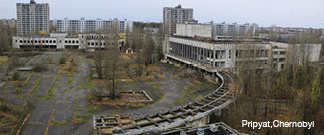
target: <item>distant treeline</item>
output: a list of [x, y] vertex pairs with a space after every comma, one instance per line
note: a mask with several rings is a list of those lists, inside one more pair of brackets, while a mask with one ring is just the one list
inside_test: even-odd
[[163, 24], [161, 23], [157, 23], [153, 22], [151, 23], [137, 22], [133, 22], [133, 27], [139, 28], [142, 29], [145, 27], [151, 27], [158, 28]]

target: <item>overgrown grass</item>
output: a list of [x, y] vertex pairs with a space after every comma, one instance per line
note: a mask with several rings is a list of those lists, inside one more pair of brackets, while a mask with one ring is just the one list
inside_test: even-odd
[[78, 117], [87, 116], [93, 116], [93, 114], [86, 114], [74, 113], [74, 116]]
[[179, 99], [173, 103], [173, 104], [177, 106], [178, 105], [181, 103], [183, 103], [187, 102], [187, 99], [183, 98], [181, 98]]
[[24, 84], [28, 83], [29, 80], [33, 74], [31, 75], [29, 75], [24, 82]]
[[73, 80], [69, 77], [71, 76], [68, 76], [67, 83], [67, 85], [72, 85], [73, 84]]
[[96, 83], [91, 81], [87, 81], [88, 88], [93, 88], [97, 87], [97, 84]]
[[49, 99], [54, 98], [55, 94], [54, 96], [53, 92], [55, 89], [55, 88], [54, 84], [56, 80], [60, 79], [60, 76], [56, 75], [50, 86], [50, 87], [47, 92], [44, 96], [39, 98], [38, 100], [42, 100], [41, 101]]
[[49, 82], [48, 81], [52, 76], [50, 74], [47, 79], [46, 78], [45, 83]]
[[0, 65], [9, 60], [7, 56], [0, 56]]
[[67, 124], [64, 119], [62, 122], [59, 122], [52, 119], [51, 120], [51, 124], [54, 125], [66, 125]]
[[77, 123], [87, 123], [89, 121], [84, 120], [81, 118], [76, 118], [74, 115], [73, 117], [73, 121]]
[[139, 81], [136, 79], [131, 79], [131, 81], [126, 81], [122, 83], [126, 84], [130, 84], [128, 85], [135, 84]]
[[73, 111], [78, 111], [79, 110], [77, 105], [74, 103], [74, 106]]
[[161, 90], [163, 88], [158, 84], [150, 84], [146, 85], [153, 89]]
[[80, 60], [79, 67], [78, 71], [81, 72], [81, 66], [83, 61], [83, 57], [81, 57]]
[[195, 90], [192, 86], [185, 86], [183, 90], [181, 90], [181, 92], [182, 94], [187, 96], [194, 100], [195, 100], [196, 97], [194, 93], [196, 92], [196, 88]]
[[15, 84], [15, 82], [11, 82], [7, 87], [8, 88], [13, 88], [13, 84]]
[[88, 92], [87, 101], [90, 102], [92, 98], [91, 92]]
[[146, 106], [146, 104], [139, 102], [128, 102], [127, 105], [132, 106]]
[[73, 118], [73, 122], [80, 123], [85, 123], [89, 121], [84, 120], [81, 118], [75, 118], [78, 116], [87, 116], [90, 114], [80, 114], [75, 112], [75, 111], [79, 111], [79, 109], [77, 105], [76, 105], [74, 101], [73, 111], [73, 115], [72, 120]]
[[160, 99], [164, 97], [164, 94], [163, 93], [155, 92], [155, 93]]
[[34, 83], [35, 84], [33, 88], [32, 89], [29, 94], [32, 95], [33, 95], [34, 92], [39, 89], [39, 82], [41, 81], [42, 77], [43, 76], [39, 76]]
[[55, 78], [56, 80], [60, 80], [60, 76], [58, 75], [56, 75]]
[[8, 117], [4, 117], [0, 119], [0, 124], [8, 123], [12, 123], [12, 120]]
[[67, 88], [63, 90], [65, 91], [63, 92], [66, 92], [71, 91], [69, 90], [71, 89]]
[[77, 86], [77, 90], [80, 89], [85, 89], [86, 87], [85, 83], [79, 83], [78, 88]]
[[88, 110], [91, 111], [98, 111], [99, 109], [99, 105], [88, 105]]

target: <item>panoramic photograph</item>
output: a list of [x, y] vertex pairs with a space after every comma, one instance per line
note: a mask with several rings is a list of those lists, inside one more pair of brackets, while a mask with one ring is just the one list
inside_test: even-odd
[[126, 0], [122, 1], [112, 0], [108, 1], [100, 0], [1, 0], [0, 5], [0, 135], [324, 135], [324, 1], [288, 0], [284, 1], [272, 0], [243, 0], [223, 1], [201, 0], [194, 1], [176, 0]]

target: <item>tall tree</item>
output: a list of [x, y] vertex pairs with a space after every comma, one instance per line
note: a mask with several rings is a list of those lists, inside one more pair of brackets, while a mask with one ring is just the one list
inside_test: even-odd
[[120, 38], [119, 36], [117, 24], [114, 24], [111, 31], [114, 33], [110, 34], [112, 39], [112, 44], [110, 45], [107, 44], [108, 40], [104, 41], [106, 42], [104, 60], [104, 75], [107, 80], [105, 82], [106, 88], [108, 91], [110, 98], [115, 99], [117, 96], [118, 92], [120, 89], [120, 73], [122, 68], [123, 62], [120, 57], [120, 49], [119, 44], [118, 42]]

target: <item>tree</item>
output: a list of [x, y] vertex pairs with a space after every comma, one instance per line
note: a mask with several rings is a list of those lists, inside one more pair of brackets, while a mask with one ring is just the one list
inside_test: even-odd
[[142, 62], [146, 65], [144, 66], [148, 66], [148, 64], [150, 64], [154, 62], [153, 55], [155, 48], [155, 43], [154, 43], [152, 35], [149, 32], [150, 26], [149, 26], [147, 31], [145, 31], [144, 39], [142, 48], [143, 52], [142, 56], [144, 61]]
[[12, 38], [14, 31], [12, 29], [14, 28], [9, 28], [11, 27], [4, 25], [1, 21], [0, 26], [0, 34], [1, 32], [0, 37], [0, 54], [4, 51], [11, 47]]
[[157, 60], [160, 60], [164, 58], [163, 50], [163, 46], [164, 34], [163, 25], [160, 25], [158, 32], [155, 36], [156, 46]]
[[[95, 43], [95, 48], [98, 47], [98, 51], [94, 54], [94, 63], [97, 74], [99, 79], [103, 79], [103, 72], [102, 67], [103, 69], [104, 52], [103, 53], [101, 46], [102, 48], [102, 32], [100, 29], [98, 32], [98, 40], [93, 40], [95, 41], [94, 45]], [[99, 42], [96, 42], [97, 41]]]
[[122, 68], [123, 63], [120, 57], [118, 40], [120, 38], [117, 31], [117, 25], [113, 25], [112, 30], [113, 33], [114, 31], [114, 34], [112, 34], [113, 38], [113, 42], [111, 46], [108, 46], [107, 43], [105, 47], [104, 64], [104, 75], [107, 80], [105, 81], [105, 85], [111, 99], [115, 99], [117, 96], [118, 92], [120, 89], [120, 82], [119, 80], [120, 76], [120, 72]]
[[126, 49], [131, 48], [131, 41], [130, 32], [130, 28], [127, 22], [125, 35], [126, 39], [125, 44]]
[[144, 42], [143, 44], [143, 35], [144, 35], [142, 30], [135, 27], [133, 27], [132, 37], [131, 41], [133, 49], [135, 49], [137, 52], [137, 57], [135, 59], [135, 63], [138, 65], [137, 76], [141, 76], [143, 68], [142, 67], [143, 61], [144, 61], [142, 56], [143, 46]]
[[57, 31], [57, 27], [53, 25], [49, 25], [49, 29], [51, 29], [48, 31], [52, 32], [56, 32]]
[[320, 69], [319, 67], [317, 73], [316, 71], [316, 76], [313, 81], [311, 91], [312, 103], [312, 107], [317, 110], [318, 109], [319, 101], [319, 96], [321, 95], [320, 82], [319, 84], [320, 80], [320, 75], [322, 71], [321, 67]]

